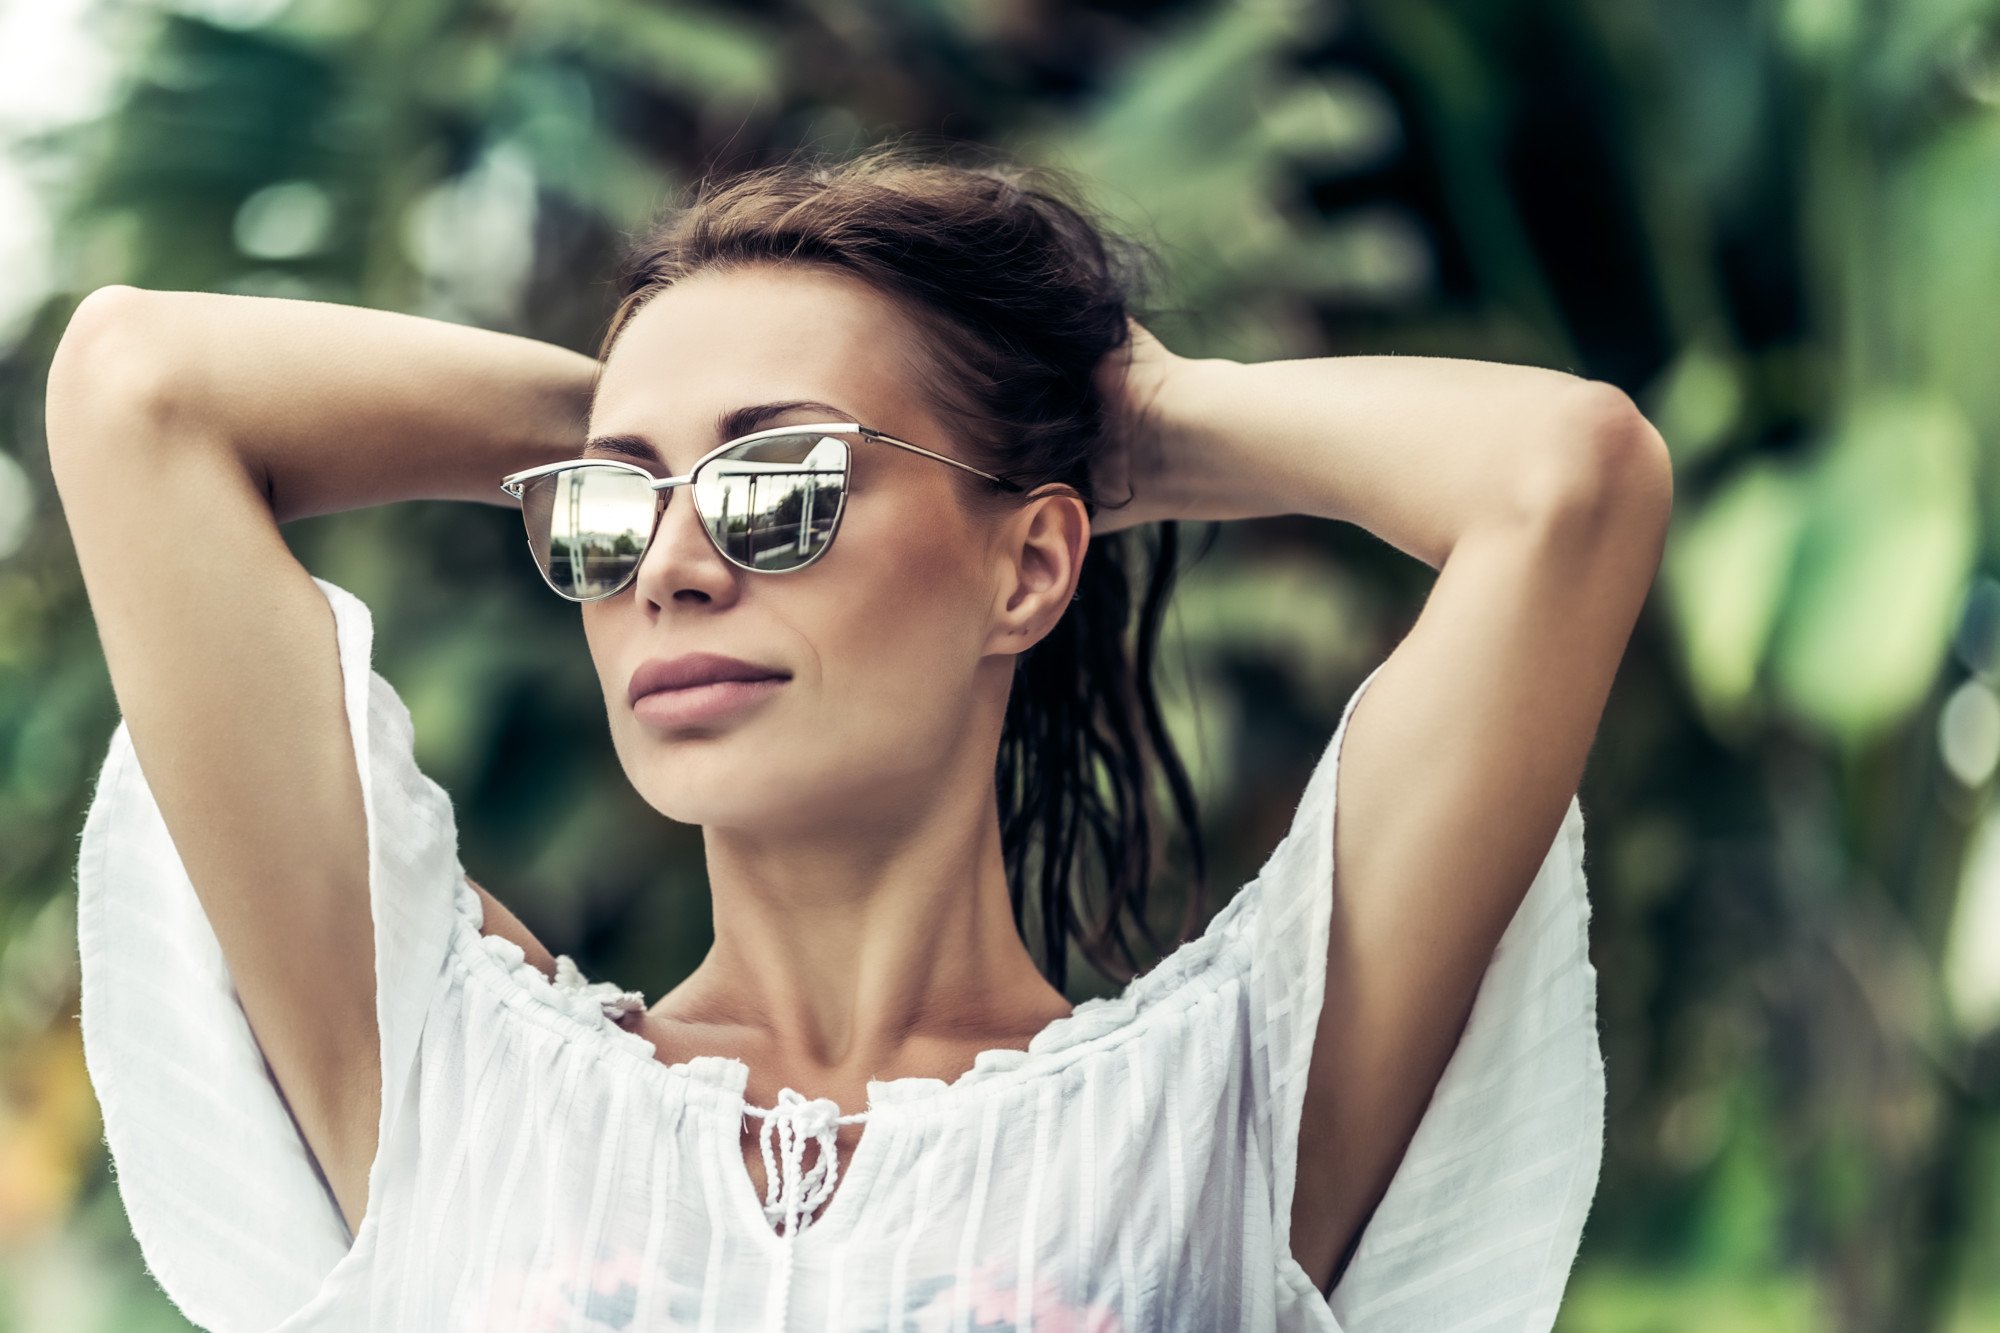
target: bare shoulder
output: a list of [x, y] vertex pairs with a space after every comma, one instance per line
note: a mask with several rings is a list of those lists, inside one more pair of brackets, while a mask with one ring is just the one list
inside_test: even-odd
[[515, 915], [482, 886], [468, 876], [466, 881], [478, 894], [483, 905], [482, 935], [503, 937], [521, 947], [528, 960], [553, 981], [556, 973], [556, 963], [553, 955]]

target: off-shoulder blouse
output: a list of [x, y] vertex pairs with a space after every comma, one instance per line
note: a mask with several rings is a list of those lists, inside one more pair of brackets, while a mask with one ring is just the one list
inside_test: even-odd
[[[1605, 1111], [1580, 807], [1575, 799], [1490, 961], [1470, 1016], [1406, 1154], [1330, 1299], [1290, 1256], [1290, 1227], [1304, 1092], [1326, 977], [1337, 761], [1347, 722], [1376, 672], [1355, 687], [1278, 846], [1203, 931], [1112, 997], [1085, 1001], [1018, 1050], [987, 1050], [955, 1081], [910, 1077], [870, 1081], [863, 1109], [785, 1090], [771, 1108], [747, 1105], [745, 1063], [713, 1055], [670, 1064], [620, 1019], [645, 1006], [640, 993], [586, 978], [565, 955], [552, 982], [510, 940], [482, 934], [482, 905], [461, 864], [452, 800], [417, 767], [409, 711], [372, 664], [372, 618], [352, 593], [316, 578], [330, 605], [366, 816], [384, 1096], [363, 1224], [350, 1231], [271, 1074], [122, 722], [113, 733], [83, 831], [78, 868], [83, 1039], [119, 1190], [151, 1275], [192, 1322], [216, 1330], [1345, 1330], [1350, 1333], [1550, 1329], [1598, 1182]], [[745, 1129], [763, 1134], [769, 1187], [760, 1199], [741, 1155]], [[857, 1147], [840, 1153], [832, 1132], [843, 1111], [866, 1125]]]

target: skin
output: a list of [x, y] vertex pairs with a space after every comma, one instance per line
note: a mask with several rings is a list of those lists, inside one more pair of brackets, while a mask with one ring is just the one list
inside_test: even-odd
[[1397, 1170], [1461, 1036], [1497, 944], [1533, 882], [1580, 782], [1621, 658], [1660, 561], [1672, 508], [1672, 465], [1664, 440], [1617, 387], [1537, 367], [1419, 356], [1319, 357], [1251, 364], [1181, 358], [1140, 337], [1130, 377], [1114, 383], [1113, 398], [1150, 423], [1117, 466], [1171, 510], [1209, 519], [1296, 513], [1355, 523], [1438, 571], [1420, 614], [1385, 659], [1344, 734], [1337, 783], [1326, 982], [1304, 1093], [1288, 1241], [1294, 1260], [1322, 1292], [1331, 1293]]
[[[717, 411], [778, 397], [825, 398], [895, 436], [950, 455], [955, 442], [910, 391], [908, 326], [863, 286], [793, 270], [701, 276], [657, 298], [626, 330], [597, 387], [591, 358], [511, 335], [329, 303], [105, 287], [80, 305], [49, 370], [49, 454], [121, 712], [264, 1053], [350, 1227], [362, 1225], [381, 1105], [364, 825], [327, 605], [279, 531], [289, 519], [411, 498], [499, 501], [499, 475], [576, 454], [579, 428], [647, 435], [676, 474], [718, 441], [707, 433]], [[1339, 773], [1327, 982], [1310, 1065], [1287, 1242], [1303, 1272], [1330, 1289], [1387, 1187], [1461, 1033], [1486, 966], [1576, 792], [1623, 650], [1656, 571], [1672, 503], [1665, 443], [1618, 389], [1548, 370], [1426, 357], [1326, 357], [1251, 365], [1174, 356], [1136, 326], [1133, 353], [1103, 367], [1107, 399], [1130, 429], [1102, 463], [1100, 494], [1140, 497], [1127, 511], [1100, 510], [1098, 531], [1155, 519], [1308, 514], [1357, 524], [1439, 571], [1422, 611], [1349, 721]], [[1074, 586], [1091, 528], [1077, 500], [1055, 491], [994, 519], [955, 505], [951, 467], [885, 446], [861, 446], [842, 534], [825, 559], [796, 575], [755, 576], [722, 562], [677, 496], [635, 587], [581, 612], [621, 763], [655, 810], [704, 826], [718, 925], [715, 951], [643, 1020], [663, 1060], [728, 1053], [749, 1063], [751, 1099], [768, 1106], [781, 1084], [858, 1109], [869, 1077], [957, 1077], [981, 1048], [1018, 1047], [1070, 1007], [1036, 975], [1006, 913], [990, 778], [1009, 661], [1056, 623]], [[790, 669], [782, 690], [724, 725], [670, 734], [638, 723], [623, 698], [638, 661], [697, 647]], [[482, 888], [486, 932], [514, 939], [551, 975], [550, 953]]]
[[[1090, 533], [1077, 492], [1057, 487], [988, 518], [962, 502], [958, 470], [889, 445], [854, 446], [851, 487], [834, 545], [809, 567], [777, 576], [744, 571], [719, 555], [698, 521], [688, 488], [674, 492], [631, 587], [580, 608], [619, 760], [637, 792], [666, 818], [702, 826], [716, 941], [700, 967], [649, 1010], [643, 1030], [667, 1060], [726, 1053], [749, 1063], [748, 1100], [769, 1107], [783, 1085], [863, 1110], [869, 1078], [957, 1077], [981, 1048], [1018, 1048], [1072, 1005], [1041, 976], [1011, 920], [993, 772], [1016, 655], [1046, 635], [1070, 603]], [[764, 424], [852, 419], [939, 453], [967, 457], [915, 388], [914, 327], [890, 300], [856, 278], [823, 268], [704, 272], [655, 296], [629, 321], [605, 362], [589, 434], [639, 437], [653, 446], [650, 471], [679, 476], [719, 443], [717, 415], [746, 404], [811, 398], [844, 410], [793, 409]], [[632, 672], [648, 658], [713, 650], [792, 673], [770, 698], [712, 722], [669, 727], [639, 719], [627, 697]], [[754, 1133], [746, 1137], [746, 1163], [764, 1188]], [[586, 456], [632, 457], [627, 449], [594, 448]]]

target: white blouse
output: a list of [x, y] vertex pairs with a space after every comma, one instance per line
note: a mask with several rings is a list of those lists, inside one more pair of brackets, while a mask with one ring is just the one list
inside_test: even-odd
[[[746, 1065], [718, 1055], [669, 1064], [618, 1019], [646, 1003], [611, 982], [589, 983], [565, 955], [553, 984], [509, 940], [481, 934], [482, 905], [461, 867], [452, 801], [414, 763], [410, 713], [371, 664], [372, 619], [363, 602], [317, 579], [331, 606], [367, 820], [384, 1096], [363, 1226], [352, 1236], [261, 1055], [220, 951], [120, 722], [83, 828], [78, 877], [83, 1039], [119, 1189], [149, 1270], [187, 1318], [210, 1330], [1016, 1329], [1546, 1330], [1552, 1325], [1599, 1178], [1604, 1100], [1580, 808], [1575, 800], [1484, 976], [1471, 1016], [1406, 1154], [1330, 1301], [1290, 1256], [1289, 1229], [1307, 1064], [1324, 988], [1330, 916], [1336, 761], [1347, 720], [1375, 672], [1355, 688], [1281, 843], [1204, 931], [1113, 997], [1088, 1000], [1038, 1033], [1027, 1051], [987, 1050], [955, 1081], [913, 1077], [870, 1081], [860, 1143], [840, 1161], [831, 1128], [842, 1108], [786, 1089], [774, 1108], [745, 1105]], [[770, 1188], [759, 1200], [742, 1157], [741, 1132], [763, 1132]]]

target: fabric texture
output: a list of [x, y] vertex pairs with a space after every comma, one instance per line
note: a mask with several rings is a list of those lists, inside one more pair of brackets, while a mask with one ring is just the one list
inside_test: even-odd
[[[1484, 976], [1470, 1018], [1401, 1165], [1330, 1299], [1289, 1256], [1289, 1225], [1309, 1055], [1324, 992], [1338, 747], [1374, 671], [1353, 691], [1278, 847], [1206, 929], [1114, 997], [1086, 1001], [1039, 1033], [1026, 1051], [985, 1050], [962, 1077], [871, 1080], [865, 1109], [785, 1090], [773, 1108], [746, 1105], [747, 1066], [716, 1055], [670, 1064], [619, 1019], [645, 1007], [642, 994], [587, 979], [565, 955], [552, 982], [509, 940], [481, 934], [482, 906], [460, 863], [452, 802], [415, 764], [410, 714], [371, 664], [372, 618], [344, 588], [315, 579], [330, 603], [367, 818], [384, 1094], [367, 1214], [352, 1237], [271, 1075], [122, 724], [114, 732], [84, 828], [78, 871], [83, 1037], [118, 1186], [150, 1271], [189, 1320], [211, 1330], [1209, 1329], [1394, 1331], [1545, 1330], [1552, 1325], [1599, 1176], [1604, 1101], [1579, 807], [1575, 800]], [[760, 1200], [742, 1159], [746, 1133], [763, 1149], [770, 1186]], [[833, 1152], [835, 1123], [862, 1120], [859, 1146]]]

